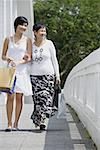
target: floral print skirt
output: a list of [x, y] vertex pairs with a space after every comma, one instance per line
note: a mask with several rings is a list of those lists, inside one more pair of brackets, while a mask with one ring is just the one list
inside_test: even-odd
[[40, 126], [40, 124], [44, 124], [46, 117], [49, 117], [53, 115], [52, 105], [53, 101], [54, 91], [54, 75], [42, 75], [38, 76], [34, 75], [30, 75], [32, 86], [33, 94], [32, 98], [33, 96], [34, 107], [33, 114], [32, 112], [31, 118], [33, 121], [33, 122], [36, 126]]

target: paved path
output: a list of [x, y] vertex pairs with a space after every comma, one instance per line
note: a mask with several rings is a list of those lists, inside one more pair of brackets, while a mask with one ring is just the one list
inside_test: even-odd
[[6, 127], [7, 123], [6, 116], [5, 105], [0, 106], [0, 150], [96, 150], [96, 148], [88, 133], [78, 118], [74, 110], [67, 105], [66, 110], [67, 118], [65, 119], [57, 119], [56, 115], [54, 116], [46, 122], [47, 126], [47, 127], [46, 131], [41, 132], [40, 130], [35, 128], [30, 118], [31, 113], [33, 108], [32, 104], [24, 104], [24, 105], [21, 117], [19, 124], [20, 131], [13, 131], [9, 133], [5, 132], [4, 130]]

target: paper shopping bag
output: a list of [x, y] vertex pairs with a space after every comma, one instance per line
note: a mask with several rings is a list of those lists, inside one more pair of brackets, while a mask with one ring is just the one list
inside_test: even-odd
[[16, 72], [15, 68], [0, 68], [0, 91], [2, 92], [11, 93], [11, 95], [14, 91], [14, 89], [16, 81], [15, 70]]

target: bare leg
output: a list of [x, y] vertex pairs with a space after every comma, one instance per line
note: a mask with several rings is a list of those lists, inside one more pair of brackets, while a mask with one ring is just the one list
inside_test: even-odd
[[23, 94], [19, 93], [16, 93], [16, 102], [15, 115], [15, 119], [14, 126], [12, 127], [17, 128], [18, 126], [18, 122], [21, 114], [23, 103], [22, 98], [23, 100]]
[[7, 94], [7, 100], [6, 107], [7, 115], [8, 123], [8, 127], [11, 126], [12, 126], [12, 116], [13, 108], [14, 94]]

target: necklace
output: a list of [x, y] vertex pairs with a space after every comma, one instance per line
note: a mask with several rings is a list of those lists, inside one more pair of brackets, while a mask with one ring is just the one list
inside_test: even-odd
[[39, 63], [43, 60], [42, 51], [43, 53], [43, 48], [39, 48], [41, 49], [36, 49], [33, 51], [34, 55], [33, 53], [34, 58], [32, 59], [32, 63], [35, 62]]
[[46, 39], [42, 41], [41, 44], [37, 42], [34, 42], [35, 46], [35, 49], [33, 51], [33, 56], [32, 63], [35, 62], [40, 63], [43, 59], [43, 53], [42, 55], [43, 51], [43, 50], [44, 49], [39, 47], [42, 46], [44, 43], [45, 45], [46, 40]]

